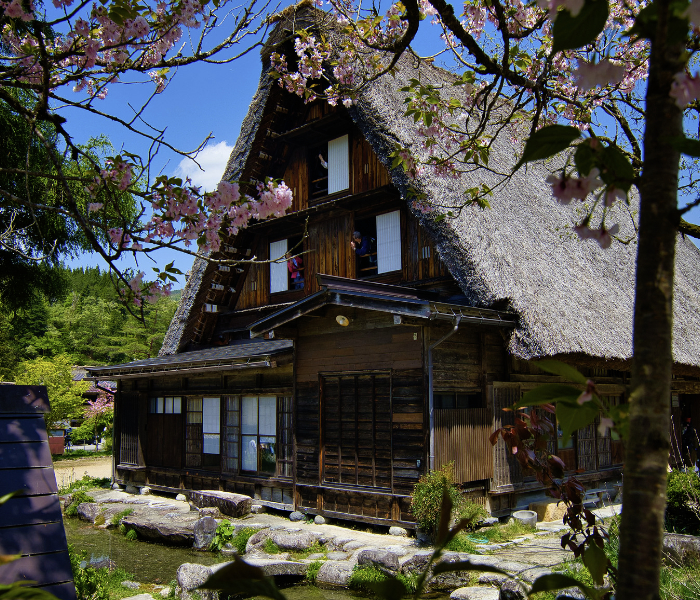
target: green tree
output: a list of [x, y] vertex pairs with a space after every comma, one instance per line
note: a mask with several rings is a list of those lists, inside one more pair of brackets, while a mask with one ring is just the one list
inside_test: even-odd
[[72, 360], [66, 355], [60, 355], [53, 358], [38, 358], [20, 363], [15, 374], [15, 383], [20, 384], [46, 386], [51, 410], [45, 416], [46, 424], [48, 429], [56, 428], [64, 421], [74, 418], [82, 417], [84, 401], [83, 394], [90, 386], [89, 382], [72, 380]]

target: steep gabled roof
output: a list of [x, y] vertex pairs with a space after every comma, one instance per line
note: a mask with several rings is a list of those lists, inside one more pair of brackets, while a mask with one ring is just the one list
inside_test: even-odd
[[[411, 184], [439, 207], [425, 214], [408, 207], [433, 238], [441, 258], [474, 307], [506, 306], [520, 318], [509, 340], [509, 352], [523, 359], [565, 354], [583, 354], [604, 359], [626, 360], [631, 357], [636, 245], [634, 241], [634, 207], [618, 206], [610, 223], [619, 221], [622, 237], [628, 236], [633, 241], [602, 250], [594, 240], [580, 241], [572, 231], [572, 224], [580, 220], [576, 205], [562, 206], [554, 201], [546, 178], [553, 168], [539, 162], [519, 171], [490, 198], [491, 208], [466, 207], [454, 218], [441, 219], [440, 215], [461, 204], [466, 189], [485, 183], [495, 183], [495, 176], [484, 168], [456, 177], [439, 176], [427, 168], [411, 183], [401, 168], [390, 171], [393, 183], [405, 199]], [[416, 141], [421, 139], [412, 120], [404, 117], [403, 93], [397, 91], [414, 78], [438, 85], [447, 83], [454, 93], [464, 93], [453, 87], [449, 73], [425, 63], [417, 65], [413, 56], [402, 56], [395, 77], [385, 77], [369, 85], [348, 113], [386, 167], [391, 168], [391, 154], [397, 143], [422, 152]], [[678, 236], [674, 309], [674, 361], [683, 365], [700, 367], [700, 251], [688, 240]], [[275, 83], [265, 63], [259, 86], [230, 159], [224, 178], [233, 179], [239, 177], [250, 158], [251, 141], [257, 136], [261, 116]], [[184, 325], [191, 313], [205, 267], [203, 261], [197, 261], [161, 353], [175, 353], [183, 343]], [[491, 151], [490, 165], [497, 165], [501, 173], [510, 171], [521, 148], [501, 134]], [[273, 36], [278, 36], [289, 24], [281, 23]]]

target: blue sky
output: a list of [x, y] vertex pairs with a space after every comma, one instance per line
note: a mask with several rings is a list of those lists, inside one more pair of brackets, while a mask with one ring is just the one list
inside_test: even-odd
[[[208, 189], [213, 189], [223, 173], [226, 162], [239, 134], [242, 121], [257, 87], [261, 66], [259, 48], [226, 65], [190, 64], [171, 76], [168, 88], [161, 94], [154, 96], [144, 114], [145, 121], [159, 129], [166, 129], [165, 137], [174, 146], [183, 150], [193, 150], [211, 133], [213, 137], [198, 159], [206, 171], [201, 171], [190, 161], [169, 151], [161, 150], [153, 163], [156, 171], [169, 175], [190, 176], [194, 183]], [[68, 119], [68, 129], [80, 144], [97, 135], [105, 134], [118, 152], [123, 149], [145, 156], [150, 145], [138, 136], [127, 131], [120, 125], [77, 109], [64, 109], [60, 112]], [[96, 108], [128, 119], [133, 113], [132, 107], [140, 107], [153, 89], [153, 83], [142, 84], [120, 84], [110, 85], [107, 99], [95, 103]], [[193, 258], [175, 251], [165, 250], [155, 254], [159, 267], [173, 260], [176, 267], [185, 272], [190, 268]], [[68, 262], [70, 266], [104, 266], [97, 255], [83, 255]], [[434, 28], [422, 27], [417, 48], [429, 54], [429, 38], [434, 37]], [[138, 266], [130, 258], [124, 266], [135, 266], [149, 274], [154, 263], [149, 259], [140, 257]], [[700, 223], [700, 207], [687, 216], [691, 222]]]

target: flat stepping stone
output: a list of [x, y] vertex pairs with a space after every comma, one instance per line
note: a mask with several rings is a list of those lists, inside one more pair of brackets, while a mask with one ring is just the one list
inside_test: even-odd
[[248, 564], [261, 568], [266, 576], [296, 576], [301, 577], [305, 576], [308, 567], [307, 563], [270, 558], [246, 557], [245, 560]]
[[464, 587], [454, 590], [450, 595], [450, 600], [499, 600], [500, 593], [498, 589], [491, 587]]
[[189, 493], [189, 499], [197, 508], [212, 507], [217, 507], [222, 514], [235, 518], [240, 518], [250, 513], [253, 501], [251, 497], [245, 495], [220, 491], [208, 490], [206, 491], [197, 491]]
[[500, 587], [504, 582], [510, 579], [508, 576], [494, 573], [482, 573], [478, 579], [478, 583], [482, 585], [489, 585], [496, 586]]
[[347, 586], [353, 571], [354, 564], [348, 561], [327, 561], [320, 567], [316, 577], [317, 582], [341, 586]]

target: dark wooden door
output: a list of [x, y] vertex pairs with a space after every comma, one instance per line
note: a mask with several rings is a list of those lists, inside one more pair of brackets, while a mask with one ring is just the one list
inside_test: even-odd
[[146, 462], [148, 466], [155, 466], [177, 468], [181, 468], [184, 441], [183, 420], [183, 414], [149, 414], [147, 424], [147, 447]]
[[320, 386], [322, 431], [322, 478], [324, 483], [391, 489], [392, 442], [391, 437], [391, 378], [389, 373], [361, 373], [351, 374], [326, 375], [321, 377]]

